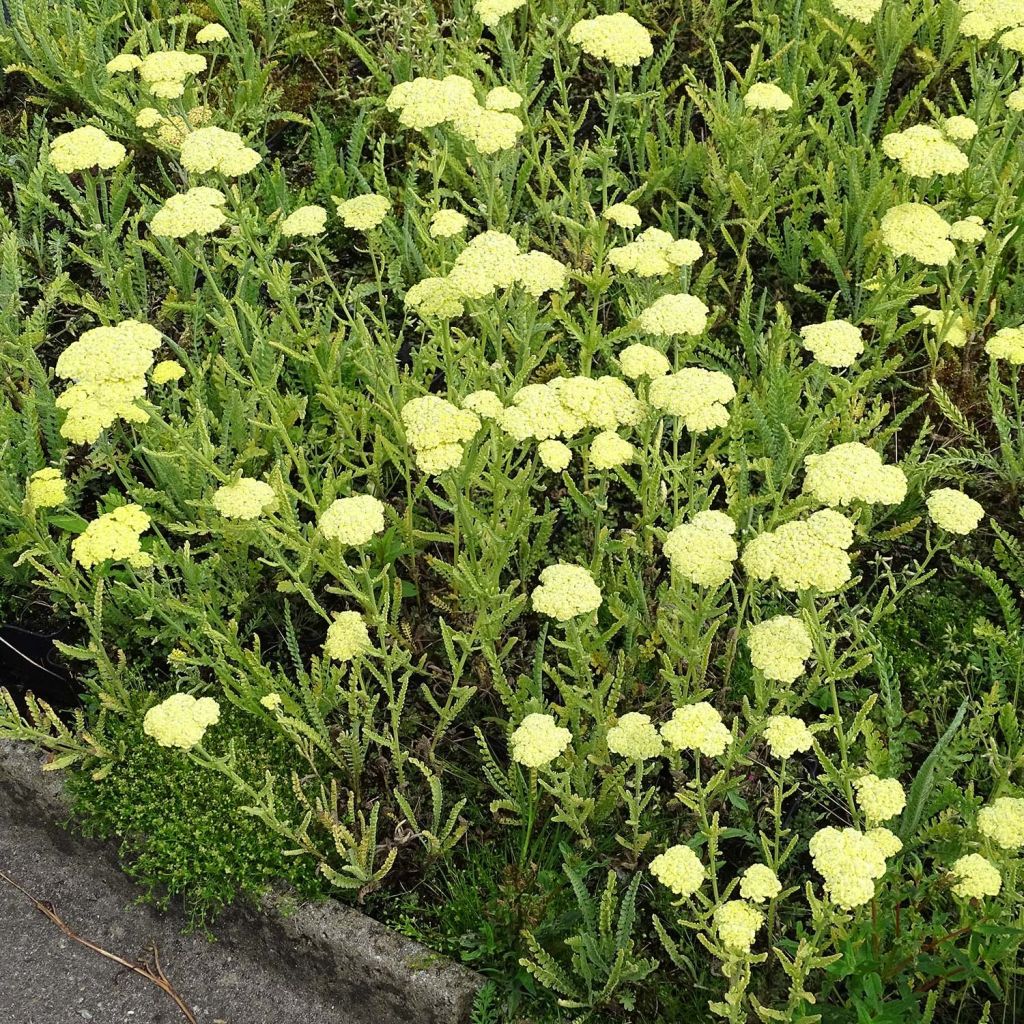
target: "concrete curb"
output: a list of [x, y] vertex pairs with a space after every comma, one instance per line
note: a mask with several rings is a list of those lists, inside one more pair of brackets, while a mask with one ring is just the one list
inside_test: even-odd
[[[227, 941], [255, 963], [267, 963], [318, 992], [326, 993], [357, 1011], [352, 1018], [380, 1024], [465, 1024], [476, 993], [483, 982], [479, 975], [402, 936], [352, 908], [335, 901], [320, 903], [298, 902], [286, 894], [274, 893], [266, 895], [259, 905], [239, 905], [224, 914], [212, 929], [219, 940]], [[41, 828], [60, 831], [71, 814], [57, 773], [42, 772], [42, 755], [27, 745], [0, 741], [0, 798], [15, 805], [20, 817], [34, 817]], [[117, 854], [109, 843], [102, 848], [114, 862]]]

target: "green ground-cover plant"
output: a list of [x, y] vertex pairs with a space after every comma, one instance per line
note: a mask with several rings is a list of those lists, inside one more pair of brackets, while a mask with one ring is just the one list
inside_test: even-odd
[[[8, 1], [0, 175], [0, 499], [3, 608], [23, 624], [60, 624], [59, 648], [80, 679], [83, 706], [70, 716], [5, 699], [0, 734], [40, 743], [67, 774], [82, 821], [95, 832], [125, 836], [132, 869], [156, 892], [185, 896], [200, 923], [232, 897], [281, 880], [350, 900], [489, 976], [479, 1019], [813, 1021], [1011, 1019], [1018, 1002], [1024, 747], [1021, 738], [1020, 364], [1024, 362], [1021, 266], [1024, 8], [1013, 2], [578, 3], [484, 0], [386, 5], [214, 0], [208, 4]], [[192, 829], [197, 786], [210, 798]]]

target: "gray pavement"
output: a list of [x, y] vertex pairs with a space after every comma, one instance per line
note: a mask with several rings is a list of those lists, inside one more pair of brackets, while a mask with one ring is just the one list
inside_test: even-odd
[[[347, 1012], [328, 997], [312, 993], [269, 965], [252, 963], [228, 942], [211, 942], [201, 934], [183, 935], [184, 917], [172, 911], [166, 914], [136, 904], [137, 889], [110, 862], [108, 852], [97, 845], [25, 823], [12, 801], [0, 798], [0, 868], [40, 900], [47, 901], [77, 934], [129, 961], [144, 957], [149, 946], [155, 942], [166, 975], [201, 1024], [350, 1024], [362, 1014]], [[167, 995], [149, 982], [68, 939], [20, 893], [0, 879], [0, 1022], [11, 1024], [183, 1024], [186, 1018]]]

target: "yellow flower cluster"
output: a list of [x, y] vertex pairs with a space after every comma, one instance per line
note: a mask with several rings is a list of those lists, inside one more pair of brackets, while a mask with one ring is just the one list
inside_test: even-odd
[[489, 154], [513, 147], [524, 126], [519, 116], [497, 109], [490, 109], [477, 100], [473, 83], [461, 76], [450, 75], [442, 79], [422, 77], [396, 85], [389, 95], [386, 106], [389, 111], [398, 113], [399, 123], [422, 132], [428, 128], [447, 124], [459, 135], [474, 144], [480, 153]]
[[798, 678], [805, 671], [805, 663], [813, 651], [812, 639], [804, 623], [798, 618], [787, 615], [779, 615], [751, 626], [748, 636], [752, 664], [763, 673], [766, 679], [789, 683]]
[[962, 492], [951, 488], [940, 488], [931, 492], [926, 499], [926, 503], [930, 517], [941, 528], [955, 534], [965, 535], [976, 529], [984, 515], [984, 509], [979, 503]]
[[674, 845], [652, 859], [649, 869], [653, 876], [675, 894], [682, 897], [688, 897], [697, 891], [703, 883], [706, 872], [698, 856], [690, 847], [683, 845]]
[[209, 107], [200, 105], [192, 108], [185, 116], [175, 115], [163, 116], [156, 108], [148, 107], [140, 109], [137, 114], [135, 120], [137, 126], [146, 130], [156, 128], [159, 141], [172, 148], [179, 148], [187, 137], [194, 131], [210, 123], [214, 113]]
[[118, 165], [126, 156], [125, 146], [112, 140], [101, 130], [93, 126], [85, 126], [54, 138], [50, 145], [50, 165], [62, 173], [70, 173], [97, 167], [103, 169], [109, 169]]
[[734, 383], [726, 374], [697, 367], [685, 367], [671, 375], [659, 377], [651, 383], [649, 394], [650, 403], [657, 409], [680, 418], [687, 430], [697, 433], [724, 426], [728, 422], [729, 414], [725, 406], [736, 394]]
[[986, 896], [997, 896], [1001, 889], [1001, 876], [998, 868], [980, 854], [975, 853], [962, 856], [953, 863], [950, 870], [955, 879], [953, 891], [959, 896], [966, 899], [982, 899]]
[[832, 0], [832, 6], [841, 14], [853, 20], [866, 24], [870, 22], [880, 9], [882, 5], [882, 0]]
[[494, 28], [502, 17], [517, 10], [526, 4], [527, 0], [474, 0], [473, 9], [484, 25]]
[[961, 115], [953, 115], [942, 122], [942, 130], [947, 137], [959, 141], [968, 141], [974, 138], [978, 133], [978, 125], [972, 118]]
[[185, 368], [175, 360], [162, 360], [154, 366], [150, 375], [151, 383], [158, 386], [175, 382], [181, 379], [185, 374]]
[[602, 602], [602, 594], [591, 573], [582, 566], [560, 563], [546, 567], [540, 574], [539, 584], [532, 592], [533, 605], [536, 611], [562, 622], [597, 611]]
[[498, 419], [504, 410], [503, 403], [496, 393], [485, 389], [473, 392], [465, 397], [462, 401], [463, 408], [469, 410], [483, 419]]
[[239, 134], [213, 126], [201, 128], [188, 134], [181, 143], [180, 160], [183, 167], [194, 174], [216, 171], [227, 177], [235, 177], [243, 175], [254, 169], [262, 160], [258, 152], [246, 146]]
[[977, 216], [971, 216], [954, 222], [950, 227], [950, 236], [953, 240], [976, 244], [980, 243], [985, 238], [986, 232], [983, 219]]
[[[619, 271], [625, 273], [633, 273], [642, 278], [661, 276], [677, 272], [680, 267], [690, 266], [703, 255], [702, 247], [696, 241], [688, 239], [675, 240], [667, 231], [652, 227], [641, 233], [635, 240], [609, 250], [607, 257], [609, 264]], [[606, 216], [613, 210], [619, 211], [616, 215], [618, 223], [631, 220], [621, 209], [634, 210], [622, 203], [606, 211]]]
[[108, 73], [112, 75], [135, 71], [142, 65], [142, 58], [138, 55], [127, 53], [123, 53], [116, 56], [106, 63], [105, 67]]
[[998, 797], [989, 805], [980, 810], [977, 818], [979, 831], [1002, 849], [1012, 850], [1024, 847], [1024, 799], [1012, 797]]
[[209, 697], [196, 698], [186, 693], [176, 693], [161, 703], [149, 709], [144, 717], [143, 732], [161, 746], [189, 750], [201, 742], [208, 728], [220, 719], [220, 709], [217, 701]]
[[498, 86], [488, 91], [485, 98], [484, 105], [487, 109], [502, 111], [515, 109], [523, 104], [524, 100], [520, 94], [505, 86]]
[[756, 83], [749, 88], [744, 97], [744, 106], [750, 110], [760, 110], [782, 112], [789, 110], [793, 104], [793, 98], [774, 83]]
[[884, 242], [896, 256], [909, 255], [925, 265], [944, 266], [954, 258], [955, 250], [950, 239], [950, 225], [931, 207], [918, 203], [907, 203], [892, 207], [884, 215], [881, 222], [881, 231]]
[[548, 291], [560, 291], [565, 285], [569, 270], [564, 264], [544, 252], [531, 250], [518, 256], [514, 267], [517, 282], [531, 295], [538, 299]]
[[569, 730], [558, 726], [551, 714], [533, 713], [525, 716], [510, 738], [512, 760], [529, 768], [537, 768], [549, 763], [559, 756], [570, 744], [572, 737]]
[[387, 197], [373, 193], [369, 193], [344, 200], [333, 197], [338, 214], [345, 227], [364, 232], [372, 230], [381, 224], [391, 209], [391, 201]]
[[335, 617], [328, 629], [323, 649], [326, 656], [340, 662], [348, 662], [372, 649], [372, 645], [365, 621], [359, 613], [354, 611], [343, 611]]
[[642, 223], [639, 211], [635, 206], [624, 202], [619, 202], [607, 207], [602, 214], [603, 218], [620, 227], [630, 229], [639, 227]]
[[967, 170], [969, 163], [967, 156], [938, 129], [928, 125], [916, 125], [901, 131], [885, 135], [882, 140], [882, 149], [886, 156], [896, 161], [904, 172], [915, 177], [930, 178], [936, 175], [958, 174]]
[[782, 887], [779, 879], [775, 872], [765, 864], [758, 863], [750, 866], [741, 874], [740, 894], [743, 898], [757, 903], [761, 903], [774, 898], [781, 892]]
[[153, 217], [150, 224], [153, 234], [160, 237], [182, 238], [193, 234], [204, 236], [217, 230], [226, 222], [226, 216], [222, 208], [227, 200], [219, 190], [203, 186], [190, 188], [185, 194], [171, 196]]
[[400, 412], [408, 441], [414, 450], [417, 465], [426, 473], [434, 475], [459, 466], [464, 453], [464, 444], [472, 439], [481, 426], [480, 418], [470, 410], [461, 410], [446, 400], [434, 395], [426, 395], [407, 402]]
[[1007, 97], [1006, 101], [1006, 105], [1009, 110], [1015, 112], [1024, 112], [1024, 87], [1012, 91]]
[[639, 323], [641, 329], [648, 333], [663, 337], [686, 335], [696, 336], [702, 333], [707, 326], [708, 308], [698, 297], [687, 294], [670, 294], [662, 296], [640, 314]]
[[72, 559], [87, 569], [108, 560], [124, 560], [137, 569], [151, 564], [151, 558], [141, 550], [141, 534], [150, 527], [150, 518], [142, 508], [135, 504], [127, 504], [101, 516], [87, 525], [86, 529], [71, 542]]
[[153, 363], [153, 354], [162, 341], [159, 330], [130, 318], [112, 326], [103, 326], [87, 331], [60, 354], [55, 369], [56, 376], [75, 381], [57, 400], [57, 407], [67, 411], [67, 416], [61, 427], [61, 435], [76, 443], [91, 443], [97, 440], [103, 430], [119, 419], [142, 423], [149, 417], [136, 403], [146, 392], [146, 375]]
[[603, 431], [596, 436], [591, 444], [590, 451], [590, 458], [592, 466], [596, 469], [602, 471], [618, 467], [632, 461], [636, 454], [634, 446], [613, 431]]
[[959, 27], [960, 33], [986, 42], [1002, 31], [1024, 25], [1024, 6], [1017, 0], [960, 0], [959, 5], [964, 14]]
[[1012, 365], [1019, 365], [1024, 363], [1024, 326], [1000, 328], [986, 343], [985, 349], [991, 358], [1005, 360]]
[[29, 509], [36, 509], [57, 507], [64, 504], [67, 499], [66, 482], [63, 478], [59, 469], [52, 467], [48, 467], [35, 472], [29, 476], [26, 486], [26, 503]]
[[867, 774], [853, 781], [857, 803], [869, 824], [874, 824], [885, 821], [901, 813], [906, 805], [906, 795], [900, 783], [894, 779], [882, 779], [873, 774]]
[[814, 867], [825, 880], [825, 890], [832, 902], [846, 910], [853, 909], [870, 901], [875, 893], [874, 882], [886, 872], [886, 849], [892, 849], [884, 836], [872, 834], [888, 830], [874, 830], [870, 833], [863, 833], [853, 828], [837, 829], [831, 826], [820, 830], [810, 840], [809, 849]]
[[864, 350], [864, 345], [861, 330], [846, 320], [839, 319], [804, 326], [799, 331], [804, 348], [811, 352], [816, 361], [832, 367], [849, 367]]
[[615, 725], [608, 730], [606, 740], [609, 751], [632, 760], [641, 761], [659, 756], [663, 750], [663, 742], [650, 717], [644, 713], [630, 712], [620, 716]]
[[906, 497], [907, 479], [900, 467], [884, 464], [879, 453], [858, 441], [838, 444], [822, 455], [809, 455], [804, 460], [806, 472], [803, 490], [826, 505], [841, 506], [860, 501], [870, 504], [898, 504]]
[[558, 377], [544, 384], [530, 384], [520, 389], [512, 398], [512, 404], [502, 412], [498, 422], [503, 430], [519, 441], [530, 439], [542, 440], [559, 437], [570, 438], [588, 428], [610, 431], [639, 423], [642, 413], [641, 405], [627, 384], [618, 378], [603, 376], [596, 379], [576, 375], [570, 378]]
[[561, 472], [567, 468], [572, 460], [572, 449], [562, 442], [555, 440], [545, 440], [540, 442], [537, 449], [539, 458], [545, 467], [554, 472]]
[[733, 564], [738, 556], [737, 544], [732, 535], [735, 531], [735, 522], [725, 513], [714, 511], [704, 511], [694, 516], [691, 522], [677, 526], [668, 534], [663, 545], [663, 551], [673, 570], [696, 585], [712, 587], [719, 587], [732, 576]]
[[810, 750], [813, 745], [813, 735], [802, 720], [789, 716], [778, 715], [767, 718], [764, 730], [765, 739], [773, 756], [782, 759], [789, 758], [795, 753]]
[[311, 237], [324, 233], [326, 227], [327, 210], [318, 205], [305, 205], [296, 209], [282, 221], [280, 230], [283, 236], [288, 237], [300, 236]]
[[963, 348], [967, 341], [967, 323], [963, 315], [953, 312], [945, 312], [941, 310], [934, 310], [922, 305], [911, 306], [911, 312], [917, 317], [921, 318], [923, 322], [934, 329], [937, 339], [945, 342], [955, 348]]
[[775, 579], [782, 589], [798, 591], [814, 588], [826, 593], [840, 589], [851, 577], [850, 559], [847, 550], [853, 543], [853, 525], [845, 516], [829, 508], [813, 514], [806, 520], [786, 523], [774, 530], [761, 534], [748, 543], [742, 555], [743, 565], [753, 577], [763, 580]]
[[629, 345], [619, 353], [619, 362], [623, 375], [631, 379], [646, 377], [652, 379], [668, 374], [671, 369], [671, 365], [667, 357], [659, 350], [650, 346], [642, 344]]
[[446, 238], [453, 237], [463, 232], [469, 223], [467, 217], [459, 211], [448, 209], [441, 209], [434, 213], [430, 222], [429, 233], [432, 238]]
[[212, 496], [212, 504], [221, 515], [229, 519], [254, 520], [273, 508], [276, 503], [276, 498], [273, 488], [265, 482], [253, 478], [241, 477], [239, 479], [218, 488]]
[[229, 38], [229, 32], [223, 25], [214, 22], [208, 24], [198, 31], [195, 37], [195, 41], [200, 44], [214, 43]]
[[635, 66], [653, 54], [653, 47], [650, 35], [646, 28], [628, 14], [619, 12], [611, 15], [602, 15], [577, 22], [571, 29], [568, 37], [570, 42], [581, 47], [586, 53], [620, 67]]
[[360, 546], [365, 544], [385, 529], [384, 504], [375, 497], [368, 495], [357, 495], [334, 500], [321, 516], [318, 525], [322, 535], [330, 540], [334, 540], [346, 545]]
[[757, 932], [764, 922], [764, 914], [743, 900], [730, 900], [717, 907], [714, 912], [714, 920], [719, 940], [729, 950], [735, 953], [749, 953], [755, 941]]
[[138, 72], [141, 79], [155, 96], [167, 99], [174, 99], [183, 95], [187, 79], [206, 70], [207, 62], [203, 55], [171, 50], [154, 52], [146, 56], [138, 67]]
[[670, 720], [662, 725], [660, 731], [662, 738], [676, 750], [695, 750], [707, 756], [721, 756], [732, 742], [732, 734], [724, 724], [718, 711], [708, 702], [698, 702], [675, 709]]

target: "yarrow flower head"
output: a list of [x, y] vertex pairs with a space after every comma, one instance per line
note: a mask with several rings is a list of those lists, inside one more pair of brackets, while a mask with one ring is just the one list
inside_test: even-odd
[[704, 880], [706, 872], [698, 856], [690, 847], [683, 845], [675, 845], [653, 858], [649, 867], [651, 874], [677, 896], [687, 897], [697, 892]]
[[273, 488], [265, 482], [251, 478], [242, 477], [217, 489], [212, 498], [213, 507], [225, 518], [249, 521], [257, 519], [276, 505], [276, 498]]
[[414, 451], [417, 466], [431, 476], [459, 466], [464, 454], [464, 444], [473, 438], [481, 426], [480, 418], [473, 411], [460, 409], [436, 395], [426, 395], [409, 401], [401, 410], [401, 417], [408, 441]]
[[907, 203], [892, 207], [884, 215], [881, 222], [881, 231], [884, 242], [896, 256], [910, 256], [923, 264], [933, 266], [945, 266], [955, 257], [955, 250], [950, 239], [950, 225], [931, 207], [918, 203]]
[[976, 121], [969, 117], [962, 115], [953, 115], [943, 121], [942, 130], [947, 137], [959, 141], [968, 141], [974, 138], [978, 133], [978, 125]]
[[26, 487], [26, 503], [28, 508], [32, 510], [62, 506], [67, 500], [66, 482], [62, 476], [60, 470], [54, 467], [48, 467], [35, 472], [29, 476]]
[[1001, 890], [1002, 880], [998, 868], [980, 854], [973, 853], [961, 857], [954, 862], [950, 870], [955, 880], [952, 891], [962, 898], [980, 900], [987, 896], [997, 896]]
[[636, 228], [641, 226], [641, 218], [638, 208], [628, 203], [620, 202], [611, 205], [603, 210], [602, 217], [611, 223], [623, 228]]
[[869, 23], [881, 8], [883, 0], [832, 0], [832, 6], [842, 15], [863, 24]]
[[72, 559], [87, 569], [109, 560], [124, 561], [137, 569], [151, 564], [152, 558], [141, 549], [141, 534], [150, 527], [150, 516], [137, 504], [128, 504], [102, 515], [87, 525], [86, 529], [73, 540], [71, 546]]
[[869, 824], [874, 824], [888, 820], [902, 812], [906, 804], [906, 795], [900, 783], [894, 779], [882, 779], [873, 774], [867, 774], [853, 781], [857, 803]]
[[102, 169], [110, 169], [118, 165], [126, 156], [125, 146], [112, 140], [101, 130], [93, 126], [85, 126], [54, 138], [50, 145], [50, 165], [62, 173], [69, 173], [86, 170], [95, 167]]
[[154, 52], [144, 57], [138, 68], [138, 72], [141, 79], [155, 96], [168, 99], [178, 98], [183, 95], [187, 79], [206, 70], [208, 64], [204, 55], [171, 50]]
[[734, 563], [738, 555], [737, 545], [732, 535], [735, 531], [735, 522], [723, 512], [706, 511], [696, 514], [690, 523], [679, 525], [669, 532], [663, 545], [663, 551], [675, 572], [697, 585], [712, 587], [719, 587], [732, 576]]
[[122, 53], [111, 59], [105, 66], [108, 73], [112, 75], [127, 73], [138, 70], [142, 63], [142, 58], [136, 54], [126, 53]]
[[572, 449], [561, 441], [549, 439], [540, 442], [537, 449], [539, 458], [544, 466], [553, 472], [562, 472], [569, 466], [572, 460]]
[[570, 42], [581, 47], [585, 52], [596, 58], [606, 60], [616, 66], [635, 66], [654, 53], [650, 33], [636, 19], [625, 13], [619, 12], [611, 15], [602, 15], [577, 22], [571, 29], [568, 37]]
[[215, 699], [208, 697], [196, 698], [186, 693], [177, 693], [148, 710], [143, 720], [143, 732], [161, 746], [190, 750], [201, 742], [208, 728], [220, 719], [220, 707]]
[[617, 724], [609, 729], [606, 738], [608, 750], [633, 761], [644, 761], [660, 755], [663, 750], [663, 742], [649, 715], [636, 712], [629, 712], [619, 717]]
[[288, 237], [300, 236], [311, 237], [322, 234], [326, 229], [327, 210], [318, 205], [305, 205], [296, 209], [281, 222], [281, 232], [283, 236]]
[[372, 230], [381, 224], [391, 209], [391, 201], [387, 197], [371, 193], [344, 200], [333, 197], [340, 218], [345, 227], [364, 232]]
[[1015, 112], [1024, 112], [1024, 87], [1012, 91], [1007, 97], [1006, 101], [1006, 105], [1009, 110]]
[[764, 730], [764, 735], [772, 756], [782, 759], [789, 758], [795, 753], [810, 750], [813, 745], [813, 735], [802, 720], [789, 716], [770, 716], [767, 721]]
[[369, 495], [357, 495], [335, 500], [321, 515], [318, 526], [322, 535], [330, 540], [336, 540], [345, 545], [362, 546], [385, 529], [384, 504], [376, 498]]
[[559, 437], [570, 438], [588, 428], [613, 431], [625, 426], [635, 426], [641, 419], [642, 407], [628, 385], [620, 379], [608, 376], [595, 379], [581, 376], [571, 377], [557, 377], [546, 383], [526, 385], [512, 396], [512, 403], [502, 413], [498, 423], [504, 431], [519, 441], [530, 439], [543, 440]]
[[939, 527], [955, 534], [965, 535], [976, 529], [984, 516], [984, 508], [976, 501], [960, 491], [950, 488], [940, 488], [931, 492], [926, 499], [926, 503], [930, 517]]
[[1024, 847], [1024, 799], [1013, 797], [998, 797], [990, 805], [980, 809], [977, 820], [979, 831], [1001, 848], [1007, 850], [1015, 850]]
[[750, 648], [752, 664], [764, 674], [765, 678], [782, 682], [792, 682], [804, 672], [806, 661], [814, 651], [810, 633], [800, 619], [787, 615], [779, 615], [753, 625], [749, 630], [747, 639]]
[[986, 342], [985, 349], [991, 358], [1006, 361], [1013, 365], [1019, 365], [1024, 364], [1024, 326], [1017, 327], [1005, 327], [1000, 329]]
[[219, 229], [227, 221], [223, 208], [227, 199], [218, 189], [200, 186], [191, 188], [185, 193], [170, 197], [153, 217], [150, 224], [153, 234], [162, 237], [182, 238], [194, 234], [202, 236], [208, 235]]
[[842, 828], [826, 827], [817, 832], [808, 843], [814, 867], [825, 879], [825, 890], [832, 902], [844, 909], [850, 910], [869, 902], [875, 894], [874, 882], [886, 872], [886, 861], [883, 844], [854, 828]]
[[781, 892], [782, 887], [778, 877], [774, 871], [765, 864], [758, 863], [750, 866], [742, 873], [740, 887], [740, 894], [743, 898], [757, 903], [761, 903], [774, 898]]
[[492, 28], [497, 25], [502, 17], [517, 10], [526, 4], [527, 0], [474, 0], [473, 9], [484, 25]]
[[[632, 241], [609, 250], [607, 256], [608, 263], [619, 271], [625, 273], [633, 273], [642, 278], [661, 276], [675, 273], [682, 267], [690, 266], [704, 254], [702, 248], [696, 241], [688, 239], [675, 240], [669, 233], [661, 229], [652, 227], [643, 232]], [[627, 216], [620, 212], [617, 216], [620, 220]]]
[[672, 374], [660, 377], [651, 383], [649, 394], [650, 403], [655, 408], [680, 418], [686, 428], [692, 433], [699, 433], [725, 425], [730, 417], [725, 405], [737, 395], [732, 381], [726, 374], [697, 367], [686, 367]]
[[463, 408], [468, 409], [482, 419], [497, 419], [503, 412], [504, 406], [497, 394], [489, 390], [478, 390], [467, 395], [462, 401]]
[[236, 177], [248, 173], [260, 163], [262, 158], [258, 152], [246, 146], [239, 134], [212, 125], [195, 130], [182, 141], [180, 152], [180, 160], [183, 167], [193, 173], [202, 173], [217, 171], [227, 177]]
[[953, 222], [950, 227], [950, 239], [976, 245], [984, 240], [987, 232], [982, 218], [973, 215]]
[[945, 342], [955, 348], [962, 348], [966, 345], [968, 334], [967, 329], [968, 325], [963, 315], [955, 312], [945, 312], [941, 310], [935, 310], [922, 305], [911, 306], [911, 311], [916, 317], [920, 317], [925, 324], [933, 328], [937, 339], [941, 342]]
[[760, 534], [747, 544], [741, 560], [750, 575], [763, 580], [775, 578], [779, 586], [786, 590], [800, 591], [813, 588], [825, 593], [839, 590], [851, 577], [850, 559], [847, 550], [853, 542], [853, 525], [844, 515], [829, 509], [812, 514], [807, 520], [786, 523], [772, 531]]
[[749, 110], [760, 110], [782, 112], [789, 110], [793, 105], [793, 98], [774, 83], [756, 83], [750, 87], [744, 96], [744, 106]]
[[512, 110], [522, 106], [524, 100], [520, 94], [505, 86], [498, 86], [488, 91], [484, 101], [484, 106], [490, 110], [503, 111]]
[[510, 737], [512, 759], [523, 766], [530, 768], [538, 768], [556, 759], [570, 744], [572, 737], [569, 730], [558, 726], [551, 714], [533, 713], [526, 716]]
[[564, 288], [568, 275], [568, 268], [552, 256], [537, 250], [531, 250], [518, 256], [515, 263], [516, 282], [535, 298], [539, 298], [545, 293], [551, 291], [560, 291]]
[[847, 321], [839, 319], [804, 326], [800, 330], [804, 348], [811, 352], [816, 361], [832, 367], [849, 367], [865, 349], [861, 330]]
[[663, 337], [686, 335], [695, 336], [703, 333], [707, 325], [708, 307], [699, 299], [689, 294], [672, 294], [662, 296], [640, 314], [639, 321], [640, 328], [648, 333]]
[[707, 702], [699, 702], [675, 709], [670, 720], [662, 725], [660, 732], [664, 740], [676, 750], [695, 750], [707, 756], [720, 756], [732, 743], [732, 734], [724, 724], [718, 711]]
[[432, 238], [447, 238], [457, 236], [465, 230], [468, 224], [468, 218], [459, 211], [448, 209], [441, 209], [434, 213], [430, 222], [429, 233]]
[[200, 44], [214, 43], [228, 39], [230, 35], [227, 29], [220, 23], [213, 22], [208, 24], [198, 31], [195, 38], [196, 42]]
[[631, 379], [644, 377], [652, 379], [668, 374], [671, 369], [671, 364], [666, 356], [660, 351], [654, 347], [642, 344], [629, 345], [619, 353], [618, 359], [623, 375]]
[[729, 950], [735, 953], [749, 953], [755, 941], [757, 932], [764, 922], [764, 914], [743, 900], [729, 900], [714, 910], [714, 919], [719, 940]]
[[539, 575], [539, 584], [532, 593], [533, 606], [537, 612], [563, 622], [582, 615], [586, 615], [596, 611], [602, 603], [602, 594], [591, 573], [582, 566], [560, 563], [546, 567]]
[[323, 650], [327, 657], [343, 663], [351, 661], [371, 650], [372, 645], [365, 621], [357, 611], [343, 611], [336, 616], [328, 628]]
[[856, 441], [837, 445], [821, 455], [809, 455], [804, 459], [806, 472], [803, 490], [828, 506], [843, 506], [859, 501], [871, 504], [898, 504], [906, 497], [907, 479], [900, 467], [883, 464], [881, 454]]
[[1005, 29], [1011, 29], [1024, 24], [1024, 7], [1016, 0], [960, 0], [959, 5], [964, 14], [959, 26], [959, 31], [964, 35], [986, 41]]
[[636, 451], [633, 445], [613, 431], [603, 431], [594, 438], [590, 448], [590, 457], [592, 466], [599, 471], [611, 469], [627, 464], [635, 458]]
[[151, 383], [158, 386], [176, 382], [184, 376], [186, 372], [185, 368], [175, 360], [167, 360], [159, 361], [153, 368], [150, 374]]
[[967, 170], [969, 163], [967, 156], [938, 129], [927, 125], [916, 125], [899, 132], [887, 134], [882, 140], [882, 149], [886, 156], [896, 161], [904, 172], [916, 177], [930, 178], [936, 175], [958, 174]]

